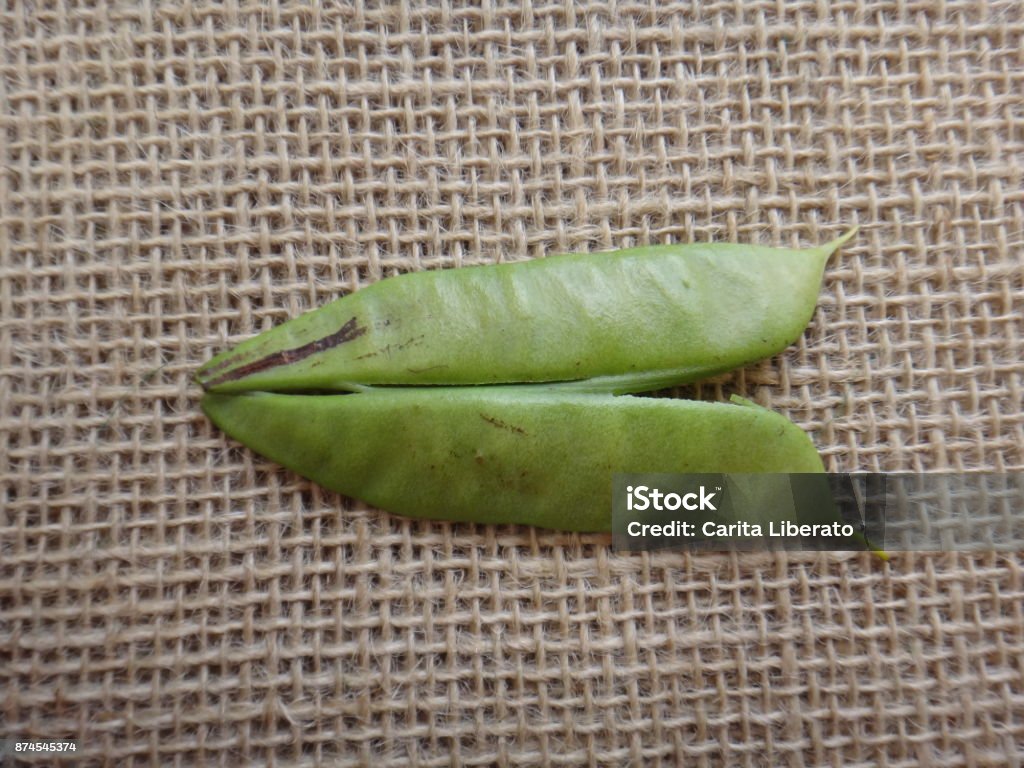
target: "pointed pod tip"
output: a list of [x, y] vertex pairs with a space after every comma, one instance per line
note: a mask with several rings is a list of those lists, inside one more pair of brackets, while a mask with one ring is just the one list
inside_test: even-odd
[[830, 254], [837, 250], [855, 236], [859, 230], [859, 225], [854, 225], [843, 234], [822, 246], [822, 249], [826, 251]]
[[730, 397], [730, 402], [738, 406], [759, 408], [762, 407], [752, 401], [737, 394], [732, 394]]
[[196, 370], [194, 380], [206, 391], [211, 391], [224, 380], [236, 363], [234, 359], [221, 354], [208, 361]]
[[249, 396], [249, 393], [239, 395], [227, 394], [222, 394], [214, 392], [205, 392], [200, 402], [200, 408], [207, 416], [219, 426], [218, 418], [226, 411], [235, 406]]
[[240, 432], [244, 438], [244, 431], [261, 421], [259, 404], [257, 400], [263, 393], [224, 394], [212, 392], [206, 392], [200, 402], [200, 409], [214, 425], [231, 437], [244, 443], [246, 441], [240, 438]]
[[224, 397], [213, 393], [205, 392], [200, 402], [200, 408], [206, 416], [214, 421], [212, 412], [216, 411], [220, 400]]

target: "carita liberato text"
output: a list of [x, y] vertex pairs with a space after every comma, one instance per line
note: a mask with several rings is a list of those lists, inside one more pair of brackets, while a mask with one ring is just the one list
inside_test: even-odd
[[698, 535], [707, 538], [760, 538], [765, 536], [775, 538], [818, 537], [852, 537], [855, 529], [852, 525], [835, 522], [828, 524], [798, 524], [791, 521], [771, 521], [765, 526], [747, 521], [726, 524], [707, 521], [702, 524], [677, 520], [661, 524], [643, 524], [637, 521], [630, 522], [627, 526], [627, 534], [634, 537], [693, 537]]

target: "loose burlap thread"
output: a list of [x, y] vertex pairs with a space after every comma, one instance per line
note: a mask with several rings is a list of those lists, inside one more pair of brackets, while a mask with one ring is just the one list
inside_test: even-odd
[[392, 274], [658, 242], [725, 241], [812, 246], [857, 223], [860, 234], [829, 263], [816, 314], [803, 338], [782, 355], [675, 394], [716, 400], [738, 391], [800, 423], [834, 471], [1024, 470], [1021, 349], [1024, 276], [1024, 12], [1018, 2], [431, 3], [351, 3], [312, 8], [280, 3], [10, 3], [0, 15], [0, 738], [79, 740], [75, 765], [859, 765], [1003, 765], [1024, 762], [1024, 577], [1019, 554], [895, 554], [890, 562], [853, 554], [615, 555], [606, 537], [404, 520], [326, 492], [231, 442], [202, 416], [191, 374], [215, 352], [310, 308]]

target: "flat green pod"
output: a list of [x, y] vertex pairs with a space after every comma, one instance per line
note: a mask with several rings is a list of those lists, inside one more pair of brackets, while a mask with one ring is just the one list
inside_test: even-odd
[[637, 392], [693, 381], [775, 354], [797, 340], [813, 314], [827, 258], [856, 231], [852, 230], [828, 244], [806, 251], [732, 244], [657, 245], [601, 253], [563, 255], [517, 263], [411, 273], [383, 280], [282, 324], [215, 357], [201, 368], [196, 379], [208, 391], [227, 393], [251, 391], [353, 391], [368, 385], [419, 386], [562, 382], [585, 392]]
[[574, 531], [610, 531], [612, 483], [614, 473], [694, 473], [823, 472], [820, 457], [806, 434], [786, 418], [736, 397], [732, 404], [585, 393], [535, 385], [480, 387], [384, 388], [343, 395], [306, 395], [259, 393], [235, 395], [206, 394], [201, 407], [217, 426], [258, 453], [326, 487], [394, 513], [415, 517], [486, 523], [517, 523]]

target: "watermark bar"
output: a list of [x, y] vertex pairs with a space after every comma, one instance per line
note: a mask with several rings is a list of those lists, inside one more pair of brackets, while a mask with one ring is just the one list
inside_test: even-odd
[[902, 473], [792, 474], [617, 474], [613, 481], [613, 545], [617, 550], [638, 551], [670, 548], [715, 551], [777, 549], [808, 550], [936, 551], [1002, 550], [1013, 551], [1024, 549], [1024, 472], [1012, 473], [916, 474]]

